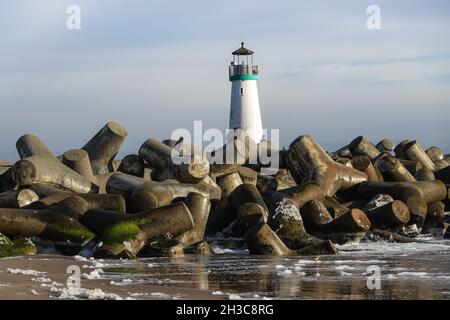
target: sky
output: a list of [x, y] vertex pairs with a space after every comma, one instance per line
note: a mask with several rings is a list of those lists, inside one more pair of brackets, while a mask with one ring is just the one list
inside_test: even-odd
[[[1, 0], [0, 9], [0, 159], [17, 160], [15, 144], [20, 135], [31, 132], [39, 135], [56, 154], [62, 154], [65, 150], [82, 147], [107, 121], [114, 120], [128, 129], [128, 136], [120, 154], [137, 153], [140, 146], [148, 137], [167, 139], [176, 128], [192, 129], [194, 120], [202, 120], [204, 128], [226, 129], [228, 122], [231, 85], [228, 79], [228, 65], [232, 59], [231, 52], [239, 47], [241, 40], [255, 52], [254, 61], [261, 68], [258, 89], [264, 129], [280, 129], [280, 145], [288, 146], [293, 139], [303, 134], [310, 134], [326, 149], [331, 151], [349, 143], [355, 136], [363, 135], [375, 143], [384, 138], [418, 140], [424, 148], [435, 144], [450, 153], [450, 2], [445, 0], [347, 1], [302, 1], [228, 0], [224, 1], [74, 0]], [[366, 25], [368, 5], [378, 5], [381, 10], [381, 30], [369, 30]], [[71, 30], [66, 27], [67, 7], [73, 4], [80, 6], [81, 30]]]

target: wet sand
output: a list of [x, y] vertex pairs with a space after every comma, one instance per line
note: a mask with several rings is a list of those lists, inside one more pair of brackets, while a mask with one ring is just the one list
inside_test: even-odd
[[[72, 257], [66, 257], [58, 255], [39, 255], [31, 257], [17, 257], [0, 259], [0, 300], [39, 300], [58, 299], [58, 292], [51, 292], [52, 287], [62, 288], [66, 287], [66, 283], [69, 275], [66, 271], [69, 265], [76, 265], [80, 267], [82, 274], [89, 274], [94, 270], [96, 270], [95, 265], [100, 262], [97, 260], [78, 261]], [[90, 290], [101, 289], [104, 293], [117, 295], [122, 299], [174, 299], [198, 299], [202, 300], [217, 299], [223, 299], [227, 296], [219, 295], [212, 295], [211, 291], [207, 290], [200, 290], [188, 288], [177, 288], [143, 284], [134, 284], [127, 286], [111, 285], [111, 280], [103, 279], [88, 279], [81, 277], [81, 288]], [[28, 271], [36, 271], [43, 274], [35, 275], [21, 274]], [[52, 281], [42, 282], [43, 279]], [[20, 273], [10, 273], [15, 271]]]
[[[240, 299], [450, 299], [450, 240], [423, 238], [424, 242], [402, 244], [383, 242], [368, 242], [339, 246], [340, 253], [335, 256], [286, 256], [282, 257], [252, 256], [244, 249], [229, 249], [222, 242], [215, 240], [210, 244], [217, 254], [210, 256], [187, 255], [181, 258], [147, 258], [136, 260], [95, 260], [78, 257], [66, 257], [58, 255], [45, 255], [0, 259], [0, 299], [89, 299]], [[67, 292], [66, 283], [69, 275], [65, 271], [70, 264], [80, 266], [82, 275], [81, 282], [82, 292]], [[380, 288], [369, 288], [367, 284], [373, 266], [379, 268]], [[27, 269], [45, 273], [38, 275], [13, 274], [26, 272]]]

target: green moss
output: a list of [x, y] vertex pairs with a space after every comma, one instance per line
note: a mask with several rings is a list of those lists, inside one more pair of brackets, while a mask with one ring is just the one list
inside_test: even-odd
[[[37, 250], [34, 244], [28, 239], [18, 239], [8, 243], [3, 242], [4, 243], [0, 244], [0, 258], [8, 257], [12, 256], [31, 255], [37, 254]], [[2, 238], [2, 242], [4, 239], [5, 238]]]
[[125, 245], [125, 242], [130, 242], [133, 248], [133, 243], [137, 246], [136, 251], [140, 250], [141, 241], [135, 242], [132, 241], [137, 239], [140, 232], [139, 226], [146, 223], [146, 219], [139, 217], [135, 217], [124, 221], [122, 221], [106, 228], [102, 235], [101, 240], [103, 245], [97, 249], [95, 255], [98, 257], [108, 257], [132, 259], [137, 259], [136, 254], [128, 250]]
[[82, 225], [75, 221], [71, 221], [70, 223], [53, 225], [51, 224], [48, 225], [45, 234], [51, 239], [63, 240], [67, 240], [73, 242], [85, 243], [95, 237], [95, 234], [88, 229]]
[[0, 246], [7, 245], [12, 245], [12, 243], [10, 239], [1, 233], [0, 234]]
[[109, 227], [103, 232], [102, 236], [102, 240], [104, 243], [121, 242], [131, 240], [135, 238], [139, 232], [141, 227], [149, 223], [148, 219], [144, 217], [137, 216], [133, 217], [124, 221], [119, 222]]
[[23, 239], [18, 239], [13, 241], [13, 252], [17, 255], [35, 255], [37, 252], [36, 246], [34, 244], [30, 239], [26, 238], [21, 238]]
[[122, 243], [123, 241], [127, 241], [136, 238], [140, 230], [138, 226], [135, 222], [125, 221], [126, 222], [121, 222], [107, 228], [104, 232], [102, 236], [102, 241], [105, 243]]
[[149, 219], [145, 217], [134, 217], [129, 220], [128, 221], [128, 222], [133, 223], [140, 228], [141, 228], [146, 225], [150, 223], [151, 223], [151, 219], [149, 222]]

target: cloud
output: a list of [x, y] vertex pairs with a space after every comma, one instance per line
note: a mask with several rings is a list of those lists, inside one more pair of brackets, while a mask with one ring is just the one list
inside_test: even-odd
[[[15, 158], [14, 143], [21, 134], [32, 131], [42, 136], [57, 153], [69, 148], [80, 146], [108, 120], [116, 120], [130, 129], [124, 152], [136, 152], [141, 142], [151, 136], [159, 138], [167, 137], [173, 129], [180, 127], [191, 128], [193, 120], [204, 120], [204, 127], [226, 128], [228, 119], [229, 91], [227, 68], [232, 52], [242, 39], [256, 52], [255, 61], [260, 67], [259, 93], [265, 128], [281, 128], [282, 144], [288, 145], [296, 135], [308, 132], [314, 134], [329, 149], [350, 141], [356, 135], [363, 134], [374, 140], [385, 136], [397, 139], [418, 135], [424, 144], [448, 144], [446, 121], [449, 117], [450, 89], [450, 44], [447, 40], [450, 26], [446, 1], [379, 1], [382, 11], [382, 31], [369, 31], [365, 26], [367, 2], [284, 1], [275, 5], [273, 1], [208, 1], [168, 3], [164, 1], [57, 1], [39, 1], [1, 2], [0, 7], [0, 53], [0, 107], [8, 112], [7, 120], [2, 116], [3, 139], [0, 147], [3, 157]], [[66, 6], [74, 2], [82, 7], [82, 30], [70, 31], [65, 28]]]

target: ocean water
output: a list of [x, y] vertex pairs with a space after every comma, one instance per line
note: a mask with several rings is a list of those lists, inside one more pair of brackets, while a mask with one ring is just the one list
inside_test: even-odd
[[[181, 258], [147, 258], [134, 261], [128, 260], [106, 260], [92, 266], [104, 270], [99, 276], [118, 286], [132, 286], [136, 284], [148, 284], [181, 288], [212, 290], [214, 295], [224, 295], [231, 299], [417, 299], [450, 299], [450, 241], [428, 237], [424, 243], [411, 243], [403, 244], [383, 242], [365, 242], [339, 246], [339, 254], [335, 256], [296, 256], [280, 257], [252, 256], [244, 249], [235, 249], [227, 248], [227, 243], [224, 239], [212, 241], [212, 247], [217, 254], [210, 256], [187, 255]], [[235, 239], [228, 248], [236, 246]], [[161, 296], [168, 299], [177, 297]]]

